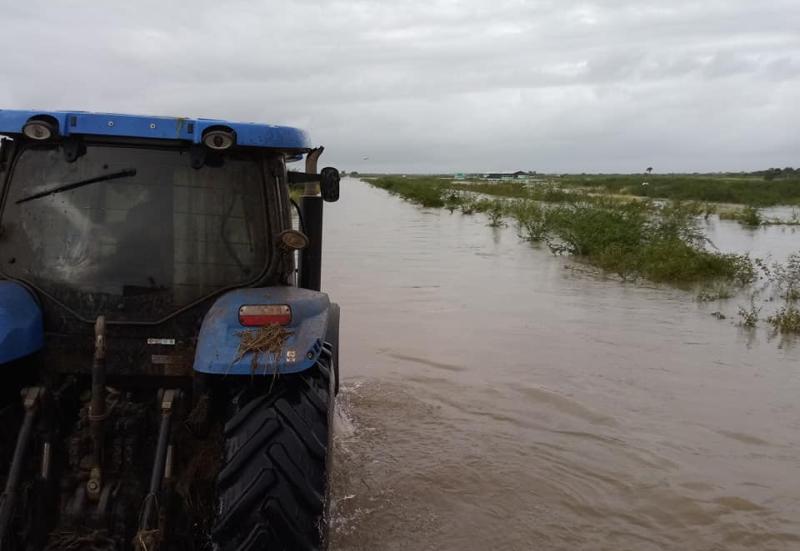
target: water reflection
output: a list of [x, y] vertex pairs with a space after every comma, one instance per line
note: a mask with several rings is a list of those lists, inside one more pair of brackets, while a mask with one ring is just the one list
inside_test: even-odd
[[720, 220], [714, 215], [702, 228], [711, 241], [720, 251], [727, 252], [748, 253], [752, 256], [778, 262], [784, 262], [789, 255], [800, 250], [800, 226], [770, 225], [753, 228], [749, 228], [731, 220]]

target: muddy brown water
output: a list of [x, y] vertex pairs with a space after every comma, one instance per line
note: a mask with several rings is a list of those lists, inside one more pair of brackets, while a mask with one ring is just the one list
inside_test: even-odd
[[[333, 491], [333, 550], [453, 549], [654, 550], [800, 549], [800, 346], [736, 327], [732, 319], [718, 321], [687, 292], [658, 286], [626, 284], [589, 273], [569, 261], [519, 241], [513, 228], [490, 229], [482, 218], [418, 208], [351, 178], [342, 182], [342, 200], [327, 209], [323, 279], [327, 291], [342, 305], [342, 390], [338, 404]], [[748, 234], [744, 233], [732, 241], [747, 249]]]

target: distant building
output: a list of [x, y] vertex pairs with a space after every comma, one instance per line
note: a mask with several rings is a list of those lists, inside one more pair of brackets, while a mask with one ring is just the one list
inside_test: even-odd
[[512, 173], [492, 173], [484, 174], [483, 178], [490, 181], [527, 181], [531, 175], [535, 175], [535, 172], [531, 173], [523, 171], [517, 171]]

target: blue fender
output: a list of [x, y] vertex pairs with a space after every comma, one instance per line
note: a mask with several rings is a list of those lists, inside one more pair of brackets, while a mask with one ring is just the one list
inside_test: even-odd
[[44, 334], [42, 312], [37, 302], [28, 290], [18, 283], [7, 281], [0, 281], [0, 365], [29, 355], [41, 349], [44, 344]]
[[[327, 294], [295, 287], [238, 288], [219, 297], [205, 316], [198, 338], [193, 369], [202, 373], [224, 375], [269, 375], [301, 372], [313, 366], [322, 351], [322, 344], [328, 329], [330, 304]], [[252, 352], [247, 352], [240, 358], [239, 347], [243, 332], [257, 330], [253, 327], [243, 327], [239, 321], [239, 308], [244, 305], [266, 305], [270, 304], [289, 305], [292, 311], [291, 322], [286, 327], [290, 333], [279, 355], [258, 354], [257, 363], [254, 370]]]

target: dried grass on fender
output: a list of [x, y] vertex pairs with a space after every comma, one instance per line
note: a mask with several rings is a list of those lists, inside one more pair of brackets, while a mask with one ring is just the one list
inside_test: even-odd
[[239, 332], [240, 342], [235, 363], [239, 362], [246, 354], [252, 353], [251, 364], [251, 373], [255, 376], [260, 356], [265, 355], [265, 374], [267, 365], [273, 362], [277, 374], [277, 365], [287, 339], [292, 333], [280, 325], [273, 324], [257, 329]]

